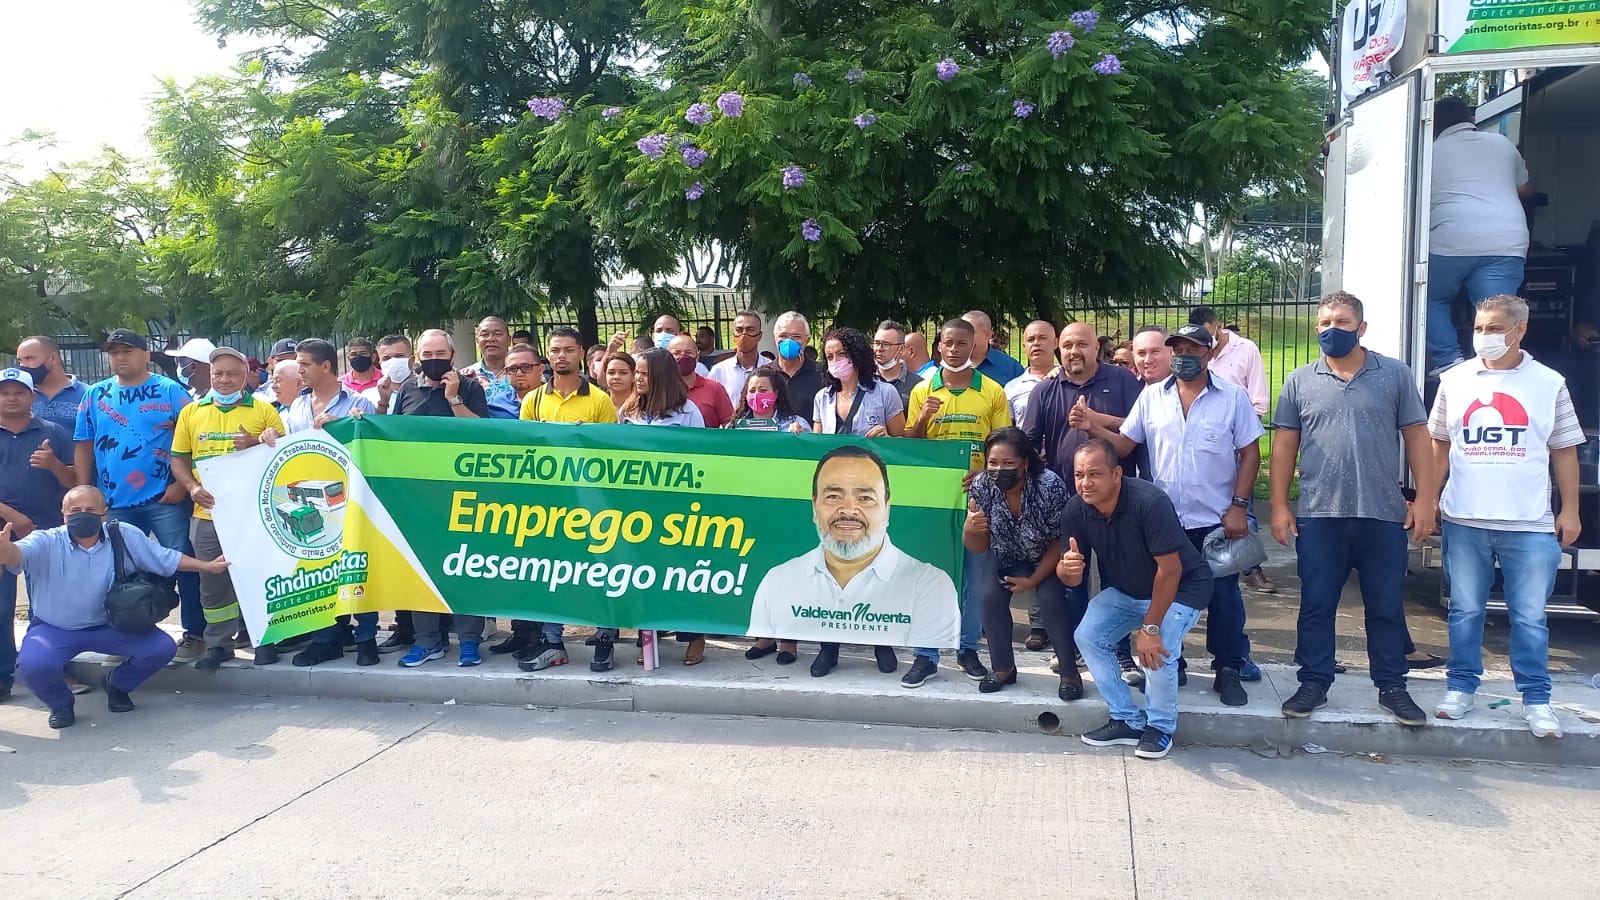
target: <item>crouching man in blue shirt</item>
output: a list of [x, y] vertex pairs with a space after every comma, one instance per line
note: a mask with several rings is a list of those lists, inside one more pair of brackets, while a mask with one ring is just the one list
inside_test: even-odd
[[105, 522], [106, 500], [99, 488], [85, 485], [68, 490], [61, 505], [65, 526], [36, 531], [13, 543], [10, 524], [0, 530], [0, 564], [13, 574], [26, 574], [32, 622], [19, 647], [16, 676], [50, 711], [49, 726], [60, 730], [75, 723], [74, 700], [64, 678], [63, 668], [77, 654], [88, 651], [128, 657], [125, 661], [102, 679], [110, 712], [126, 712], [135, 709], [129, 693], [173, 659], [177, 645], [158, 627], [143, 634], [129, 634], [109, 627], [104, 603], [115, 577], [115, 564], [105, 527], [119, 527], [128, 555], [123, 567], [167, 577], [179, 571], [221, 574], [230, 564], [222, 557], [206, 562], [161, 546], [130, 524]]

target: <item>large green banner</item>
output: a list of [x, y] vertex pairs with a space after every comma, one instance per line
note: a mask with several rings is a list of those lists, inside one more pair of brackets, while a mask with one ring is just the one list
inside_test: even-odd
[[270, 642], [330, 624], [339, 614], [390, 609], [432, 610], [576, 624], [896, 645], [954, 647], [959, 625], [960, 529], [966, 508], [961, 485], [970, 457], [967, 443], [764, 432], [377, 416], [347, 420], [202, 464], [202, 478], [217, 500], [215, 521], [252, 634]]
[[1443, 51], [1447, 53], [1551, 47], [1600, 42], [1600, 0], [1438, 0], [1438, 29]]

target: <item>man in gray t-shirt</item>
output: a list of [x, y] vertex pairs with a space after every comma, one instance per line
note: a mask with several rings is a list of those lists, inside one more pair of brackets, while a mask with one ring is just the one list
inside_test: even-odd
[[[1339, 291], [1324, 298], [1318, 313], [1318, 340], [1323, 356], [1285, 379], [1276, 411], [1271, 471], [1272, 533], [1285, 546], [1293, 534], [1302, 589], [1296, 652], [1301, 688], [1282, 707], [1285, 716], [1304, 717], [1323, 704], [1334, 677], [1334, 622], [1340, 596], [1352, 569], [1358, 572], [1364, 606], [1371, 677], [1379, 692], [1379, 703], [1404, 725], [1421, 726], [1427, 718], [1406, 692], [1408, 634], [1401, 600], [1408, 558], [1407, 529], [1419, 541], [1432, 532], [1436, 518], [1436, 485], [1425, 412], [1408, 366], [1360, 347], [1366, 327], [1360, 299]], [[1401, 491], [1400, 445], [1402, 438], [1420, 499], [1409, 510]], [[1298, 519], [1289, 507], [1289, 487], [1299, 458], [1300, 500]]]

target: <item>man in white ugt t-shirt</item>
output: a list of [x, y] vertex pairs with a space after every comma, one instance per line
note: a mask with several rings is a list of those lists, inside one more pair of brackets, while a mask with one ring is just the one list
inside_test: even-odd
[[[1550, 705], [1546, 603], [1553, 590], [1564, 547], [1573, 544], [1582, 529], [1578, 514], [1579, 468], [1576, 447], [1586, 441], [1562, 375], [1535, 361], [1520, 346], [1527, 332], [1528, 308], [1522, 298], [1498, 295], [1482, 301], [1476, 314], [1473, 341], [1477, 357], [1444, 372], [1428, 423], [1437, 459], [1448, 475], [1441, 497], [1444, 564], [1451, 592], [1448, 622], [1451, 652], [1447, 672], [1447, 693], [1437, 708], [1438, 716], [1457, 720], [1470, 712], [1483, 669], [1481, 649], [1486, 605], [1499, 562], [1511, 624], [1510, 660], [1528, 726], [1536, 737], [1561, 737], [1561, 726]], [[1561, 501], [1560, 516], [1553, 515], [1549, 497], [1552, 462]]]
[[1472, 111], [1460, 97], [1446, 97], [1435, 103], [1435, 133], [1431, 184], [1427, 329], [1428, 365], [1431, 374], [1462, 358], [1460, 342], [1450, 316], [1453, 301], [1464, 285], [1474, 305], [1490, 296], [1516, 294], [1522, 284], [1529, 234], [1521, 198], [1531, 193], [1528, 170], [1514, 143], [1499, 133], [1476, 130]]

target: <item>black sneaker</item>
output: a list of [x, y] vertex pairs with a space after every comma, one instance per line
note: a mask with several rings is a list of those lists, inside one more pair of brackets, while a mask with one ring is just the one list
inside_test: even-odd
[[70, 706], [64, 709], [51, 711], [49, 715], [48, 722], [49, 727], [53, 729], [63, 729], [72, 726], [75, 722], [75, 708]]
[[570, 661], [564, 644], [550, 644], [542, 641], [528, 650], [526, 656], [519, 657], [518, 668], [526, 672], [534, 672], [557, 666], [565, 665]]
[[358, 641], [356, 645], [357, 655], [356, 662], [357, 666], [370, 666], [377, 665], [380, 660], [380, 651], [375, 638], [363, 641]]
[[980, 681], [990, 673], [983, 664], [976, 650], [962, 650], [957, 655], [957, 664], [969, 679]]
[[922, 656], [917, 656], [907, 673], [901, 680], [902, 686], [908, 688], [918, 688], [928, 681], [938, 677], [938, 667], [934, 661]]
[[874, 648], [877, 665], [881, 673], [887, 674], [895, 672], [898, 667], [898, 660], [893, 647], [879, 645]]
[[838, 644], [823, 644], [817, 656], [810, 666], [810, 674], [814, 677], [826, 677], [838, 663]]
[[1110, 719], [1107, 723], [1089, 732], [1082, 734], [1080, 740], [1087, 745], [1098, 747], [1121, 746], [1138, 746], [1143, 735], [1142, 731], [1120, 720]]
[[1389, 712], [1400, 724], [1412, 727], [1426, 725], [1427, 717], [1423, 710], [1414, 702], [1404, 687], [1379, 690], [1379, 705]]
[[306, 649], [294, 655], [291, 660], [292, 665], [296, 667], [308, 667], [317, 665], [321, 663], [343, 658], [343, 647], [338, 643], [313, 643]]
[[203, 655], [193, 663], [196, 670], [215, 670], [220, 668], [223, 662], [234, 658], [233, 650], [220, 647], [211, 647], [206, 649]]
[[279, 660], [279, 654], [277, 649], [271, 645], [264, 645], [254, 650], [253, 661], [253, 665], [258, 667], [276, 664]]
[[613, 667], [614, 645], [613, 641], [604, 639], [597, 639], [594, 645], [593, 657], [590, 665], [591, 671], [596, 672], [610, 671]]
[[1309, 682], [1302, 682], [1299, 688], [1293, 696], [1282, 704], [1281, 711], [1285, 717], [1304, 718], [1309, 717], [1313, 711], [1327, 703], [1327, 692], [1325, 688]]
[[414, 635], [405, 635], [397, 631], [392, 633], [382, 642], [377, 645], [378, 653], [387, 654], [409, 650], [414, 643]]
[[1134, 756], [1144, 759], [1160, 759], [1165, 757], [1170, 751], [1172, 744], [1171, 736], [1152, 726], [1145, 729], [1137, 744]]
[[1025, 649], [1034, 652], [1042, 651], [1050, 646], [1050, 641], [1047, 633], [1043, 629], [1035, 628], [1031, 630], [1024, 643]]
[[1235, 668], [1223, 668], [1215, 674], [1213, 687], [1224, 705], [1234, 707], [1248, 705], [1248, 695], [1242, 685], [1240, 673]]
[[101, 684], [107, 696], [107, 705], [109, 712], [120, 713], [132, 711], [135, 706], [128, 693], [115, 687], [111, 680], [111, 673], [107, 673], [102, 679]]
[[1136, 689], [1143, 690], [1145, 677], [1143, 672], [1130, 654], [1124, 654], [1119, 651], [1117, 657], [1122, 678], [1127, 684]]
[[530, 646], [532, 642], [526, 636], [514, 634], [505, 640], [490, 646], [489, 651], [493, 654], [514, 654]]

